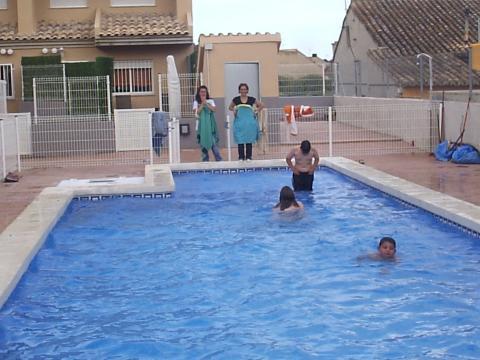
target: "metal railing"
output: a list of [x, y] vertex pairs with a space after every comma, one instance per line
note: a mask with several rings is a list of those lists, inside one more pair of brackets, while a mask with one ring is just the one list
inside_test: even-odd
[[[342, 156], [351, 157], [405, 153], [430, 153], [439, 141], [440, 104], [423, 101], [388, 103], [373, 101], [373, 104], [365, 103], [313, 108], [313, 116], [296, 119], [296, 132], [291, 127], [282, 108], [267, 108], [258, 116], [262, 136], [254, 148], [254, 159], [283, 159], [292, 147], [296, 147], [304, 140], [309, 140], [322, 156]], [[37, 122], [25, 114], [17, 114], [16, 117], [22, 168], [92, 166], [174, 163], [198, 158], [190, 146], [182, 147], [180, 143], [179, 120], [171, 119], [168, 123], [168, 132], [156, 137], [152, 129], [152, 109], [114, 110], [113, 120], [107, 115], [97, 115], [57, 116], [49, 118], [39, 118]], [[227, 117], [227, 127], [218, 127], [225, 139], [223, 151], [225, 160], [236, 160], [236, 145], [231, 141], [232, 121]]]
[[337, 156], [356, 157], [366, 155], [380, 155], [404, 153], [431, 153], [439, 140], [440, 103], [419, 102], [418, 103], [348, 106], [321, 107], [313, 109], [314, 116], [302, 118], [296, 120], [296, 131], [292, 131], [291, 124], [287, 121], [283, 109], [265, 109], [260, 119], [260, 127], [262, 131], [262, 137], [256, 146], [255, 157], [259, 159], [272, 159], [283, 158], [293, 146], [298, 146], [302, 140], [309, 140], [322, 156]]

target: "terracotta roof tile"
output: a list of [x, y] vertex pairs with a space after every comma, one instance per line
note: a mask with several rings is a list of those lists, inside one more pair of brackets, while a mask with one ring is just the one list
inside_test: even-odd
[[470, 30], [470, 39], [475, 40], [477, 33], [477, 19], [480, 14], [480, 1], [474, 0], [353, 0], [351, 6], [355, 14], [364, 25], [379, 47], [387, 47], [397, 55], [412, 55], [421, 52], [428, 52], [432, 53], [454, 51], [461, 49], [464, 43], [464, 17], [465, 5], [468, 5], [472, 15]]
[[[369, 57], [395, 80], [397, 84], [406, 87], [419, 87], [419, 65], [416, 55], [398, 57], [387, 51], [380, 49], [372, 49], [368, 51]], [[468, 84], [468, 64], [462, 56], [466, 56], [466, 52], [446, 52], [444, 53], [438, 53], [434, 54], [432, 62], [433, 72], [433, 82], [434, 86], [462, 87]], [[428, 62], [425, 58], [425, 76], [424, 85], [428, 87]], [[475, 86], [480, 85], [480, 77], [478, 73], [473, 73], [473, 82]]]
[[184, 36], [189, 35], [188, 26], [180, 22], [174, 17], [153, 13], [145, 13], [143, 14], [102, 14], [101, 27], [98, 35], [101, 37], [137, 37], [160, 36]]
[[94, 39], [94, 27], [92, 21], [76, 22], [73, 21], [62, 23], [55, 22], [39, 21], [35, 33], [25, 34], [17, 33], [17, 26], [10, 24], [0, 24], [0, 40], [7, 41], [26, 40], [24, 41], [33, 40], [69, 40], [74, 39], [83, 40]]

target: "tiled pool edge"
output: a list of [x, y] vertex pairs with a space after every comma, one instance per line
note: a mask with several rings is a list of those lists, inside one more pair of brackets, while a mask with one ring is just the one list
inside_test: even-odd
[[[0, 309], [7, 300], [36, 254], [43, 244], [47, 236], [74, 197], [88, 196], [101, 198], [105, 196], [128, 194], [153, 194], [172, 193], [175, 189], [172, 172], [200, 171], [219, 170], [285, 168], [285, 160], [261, 160], [249, 162], [232, 162], [177, 164], [169, 166], [163, 165], [146, 166], [144, 185], [101, 185], [93, 187], [61, 188], [45, 188], [13, 223], [8, 226], [0, 235]], [[396, 177], [344, 158], [321, 158], [321, 165], [328, 167], [383, 192], [475, 231], [480, 233], [480, 207]]]
[[34, 257], [43, 244], [49, 233], [63, 214], [73, 198], [91, 195], [101, 196], [108, 195], [137, 194], [171, 194], [176, 189], [171, 171], [168, 166], [162, 165], [150, 170], [146, 168], [144, 184], [126, 185], [101, 185], [93, 187], [89, 186], [65, 188], [55, 187], [45, 188], [0, 235], [0, 308], [1, 308], [15, 288]]
[[372, 187], [401, 200], [423, 209], [433, 214], [476, 232], [480, 234], [480, 207], [462, 200], [453, 197], [430, 189], [406, 180], [396, 177], [345, 158], [337, 157], [339, 158], [326, 158], [322, 159], [322, 165], [330, 168]]

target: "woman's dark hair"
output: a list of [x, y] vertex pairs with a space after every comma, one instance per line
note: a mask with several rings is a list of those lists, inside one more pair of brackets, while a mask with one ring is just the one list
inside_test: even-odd
[[297, 201], [296, 201], [294, 192], [289, 186], [285, 186], [281, 189], [280, 193], [279, 202], [275, 207], [281, 209], [279, 210], [284, 210], [292, 206], [292, 205], [296, 207], [300, 207]]
[[195, 97], [195, 100], [200, 104], [201, 101], [200, 96], [200, 90], [205, 89], [206, 91], [206, 96], [207, 100], [211, 98], [210, 97], [208, 89], [206, 86], [202, 85], [203, 86], [198, 87]]
[[238, 91], [240, 91], [242, 87], [246, 87], [246, 88], [248, 92], [249, 88], [248, 84], [244, 83], [240, 83], [238, 87]]
[[381, 247], [383, 243], [391, 243], [393, 246], [395, 250], [396, 248], [396, 242], [393, 238], [389, 237], [383, 237], [380, 241], [378, 247], [379, 248]]

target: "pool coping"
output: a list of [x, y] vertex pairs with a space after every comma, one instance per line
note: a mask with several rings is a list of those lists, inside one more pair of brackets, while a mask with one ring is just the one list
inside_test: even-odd
[[[286, 168], [285, 160], [257, 160], [249, 162], [227, 162], [187, 163], [167, 165], [146, 165], [144, 184], [104, 184], [73, 187], [46, 187], [30, 204], [0, 235], [0, 309], [15, 288], [34, 257], [42, 246], [47, 236], [73, 199], [85, 197], [93, 200], [97, 200], [115, 195], [141, 196], [145, 194], [162, 197], [175, 191], [175, 185], [172, 173], [224, 170], [229, 171], [245, 171], [252, 169]], [[345, 158], [333, 157], [321, 159], [320, 165], [330, 168], [381, 191], [476, 232], [480, 234], [480, 207], [388, 174]]]

